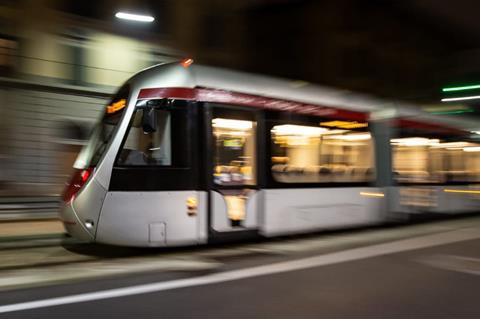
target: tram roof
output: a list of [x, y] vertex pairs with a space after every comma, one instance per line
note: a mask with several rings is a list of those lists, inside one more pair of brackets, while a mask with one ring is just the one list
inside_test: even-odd
[[[315, 84], [303, 81], [279, 78], [216, 67], [201, 65], [195, 63], [186, 68], [177, 62], [154, 66], [142, 71], [134, 77], [149, 78], [153, 76], [154, 80], [148, 80], [147, 87], [186, 87], [193, 88], [197, 87], [208, 88], [283, 100], [361, 112], [371, 113], [373, 117], [386, 118], [394, 116], [399, 117], [413, 117], [417, 120], [436, 123], [469, 130], [479, 130], [478, 121], [474, 121], [464, 118], [433, 115], [423, 111], [417, 105], [396, 100], [381, 99], [370, 95]], [[173, 77], [168, 77], [169, 73]], [[168, 81], [164, 82], [167, 77]]]

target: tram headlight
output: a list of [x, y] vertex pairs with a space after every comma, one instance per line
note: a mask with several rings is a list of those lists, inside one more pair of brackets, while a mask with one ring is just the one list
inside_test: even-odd
[[89, 220], [86, 220], [84, 224], [87, 229], [92, 229], [94, 227], [94, 223], [93, 220], [87, 219]]

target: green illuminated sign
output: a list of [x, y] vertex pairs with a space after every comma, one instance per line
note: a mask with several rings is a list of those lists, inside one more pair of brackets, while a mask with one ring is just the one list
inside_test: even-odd
[[451, 87], [443, 88], [442, 91], [444, 92], [461, 91], [465, 90], [480, 89], [480, 84], [476, 85], [471, 85], [465, 86]]
[[474, 110], [472, 109], [468, 109], [466, 110], [449, 111], [439, 112], [433, 112], [430, 114], [437, 115], [445, 115], [460, 114], [474, 112]]

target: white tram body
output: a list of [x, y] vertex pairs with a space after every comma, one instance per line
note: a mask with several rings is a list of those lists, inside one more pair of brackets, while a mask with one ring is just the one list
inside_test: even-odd
[[[427, 125], [411, 120], [394, 120], [385, 114], [385, 102], [359, 95], [325, 88], [303, 82], [283, 80], [181, 62], [162, 65], [147, 69], [132, 77], [120, 90], [107, 107], [104, 116], [75, 163], [76, 172], [65, 192], [61, 216], [68, 233], [79, 239], [115, 245], [152, 247], [201, 244], [234, 236], [274, 236], [381, 223], [404, 214], [433, 213], [458, 213], [478, 210], [479, 205], [475, 183], [480, 182], [480, 149], [458, 131], [433, 124]], [[448, 170], [445, 163], [452, 162], [453, 154], [459, 153], [464, 164]]]

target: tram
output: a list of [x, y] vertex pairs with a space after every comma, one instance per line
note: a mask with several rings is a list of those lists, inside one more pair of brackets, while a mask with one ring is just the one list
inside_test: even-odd
[[74, 165], [76, 170], [64, 192], [61, 218], [68, 233], [79, 239], [114, 245], [150, 247], [192, 245], [253, 236], [274, 236], [381, 223], [393, 218], [422, 213], [456, 213], [474, 211], [479, 209], [480, 179], [480, 146], [470, 134], [457, 129], [398, 116], [392, 118], [375, 115], [386, 106], [384, 102], [360, 95], [326, 88], [303, 82], [279, 79], [193, 64], [191, 59], [180, 62], [160, 65], [141, 71], [126, 82], [111, 101], [87, 144], [80, 153]]

